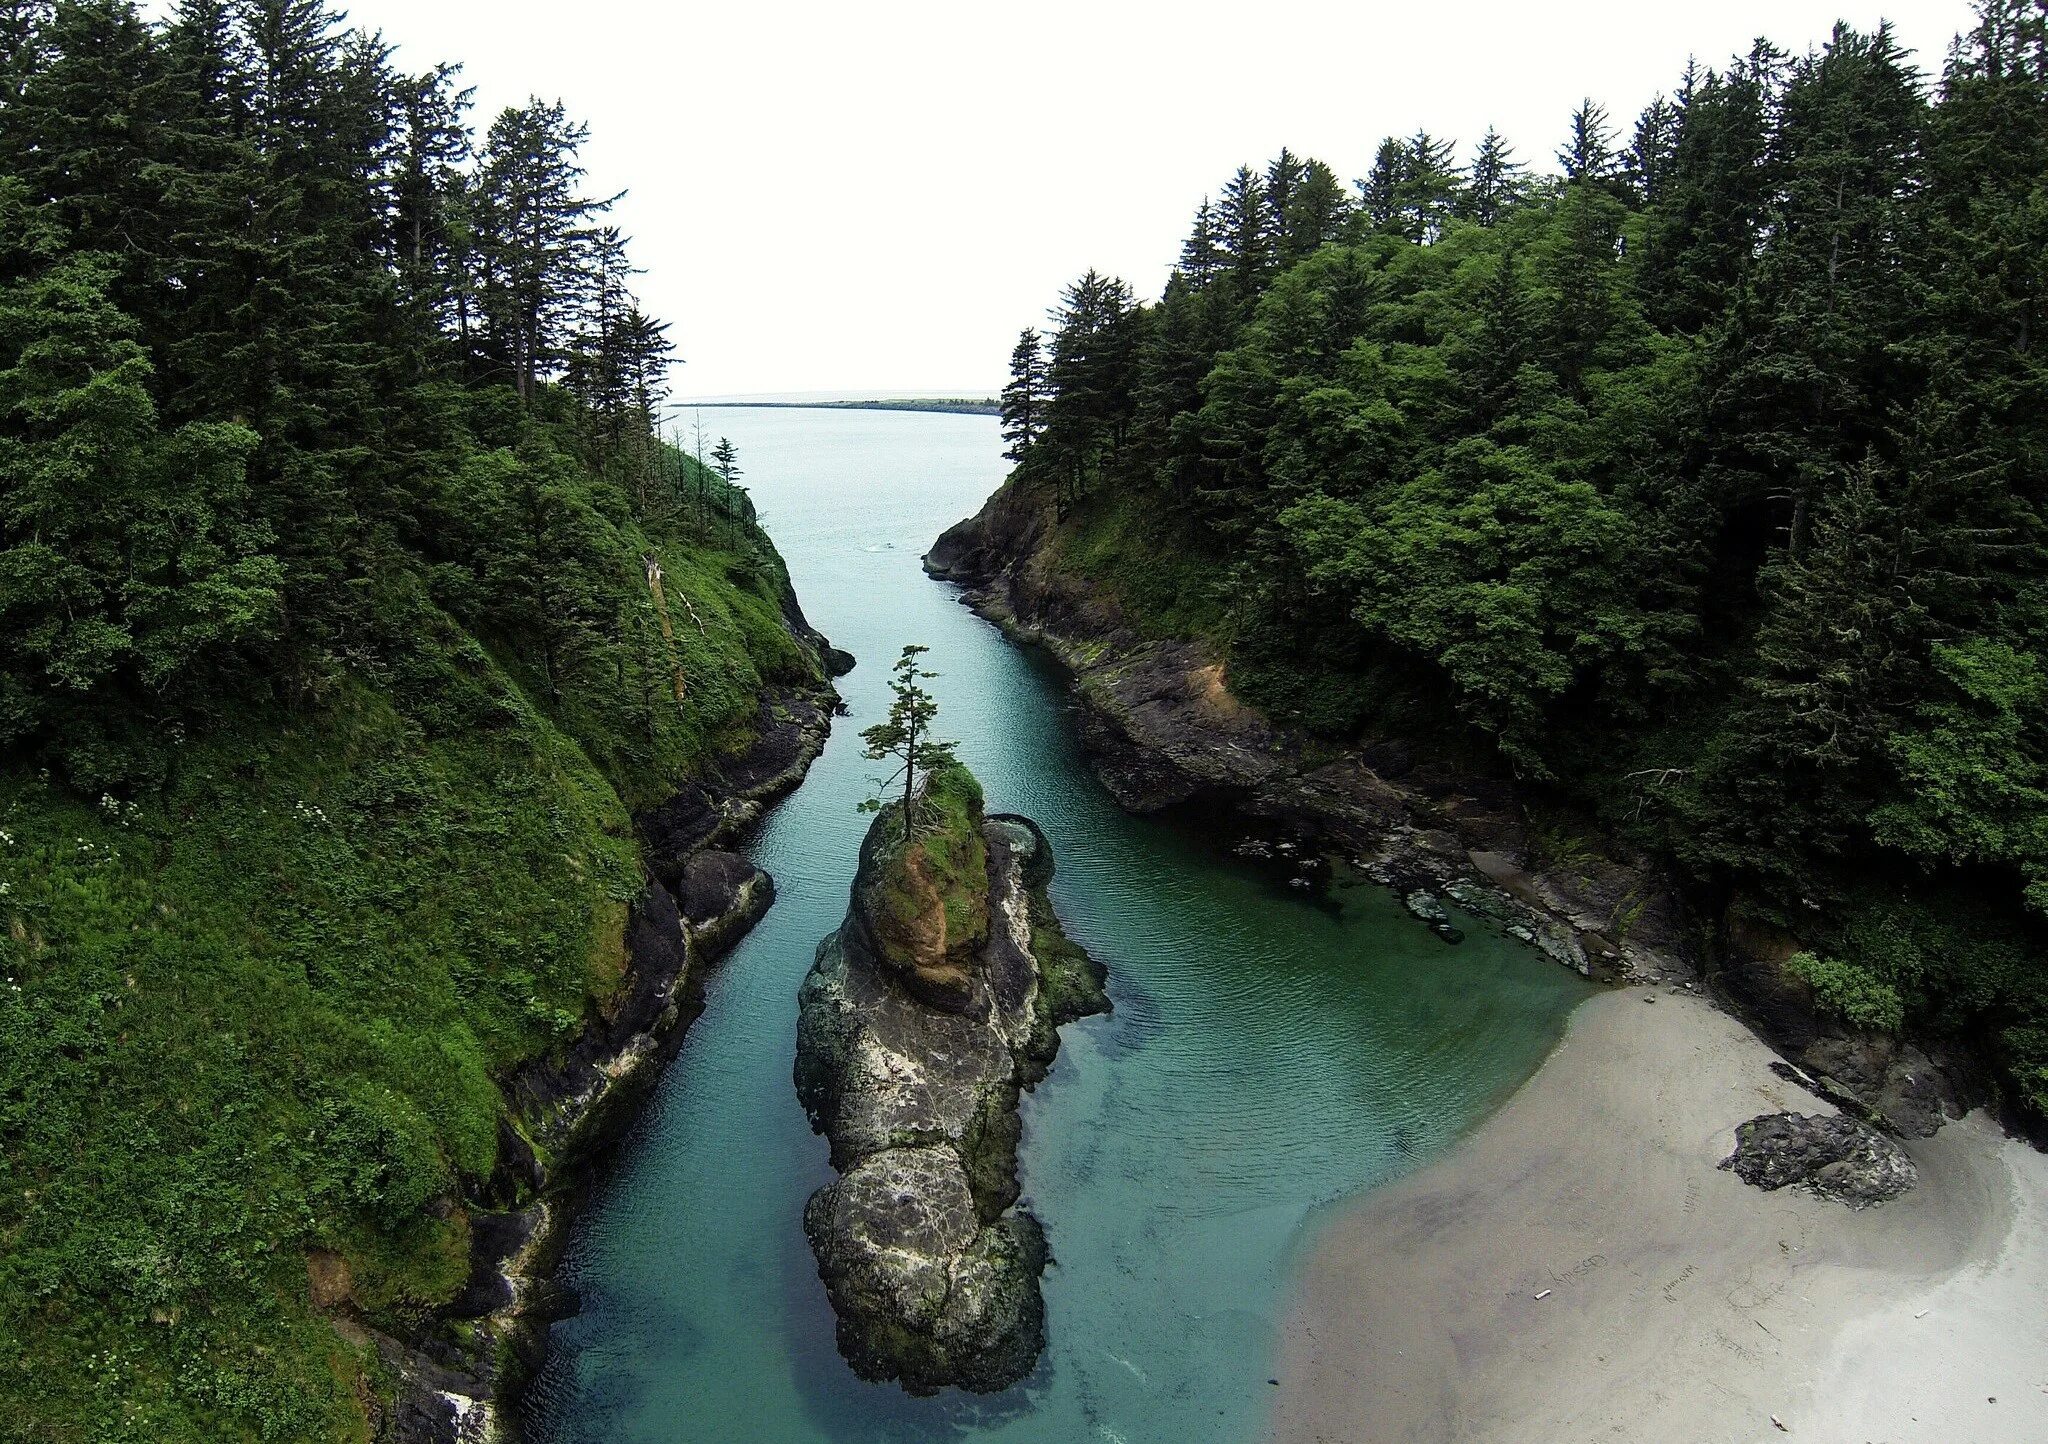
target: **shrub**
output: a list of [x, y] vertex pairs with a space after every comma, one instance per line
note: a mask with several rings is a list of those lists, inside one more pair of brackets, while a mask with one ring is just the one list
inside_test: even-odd
[[1802, 951], [1787, 960], [1787, 969], [1810, 986], [1823, 1007], [1853, 1026], [1883, 1032], [1896, 1032], [1904, 1025], [1905, 1003], [1898, 990], [1859, 965]]

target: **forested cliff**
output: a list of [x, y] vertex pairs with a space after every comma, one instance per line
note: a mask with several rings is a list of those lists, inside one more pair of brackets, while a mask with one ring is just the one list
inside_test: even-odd
[[1004, 403], [1016, 487], [1040, 494], [1061, 520], [1044, 544], [1055, 564], [1100, 585], [1139, 626], [1216, 645], [1236, 695], [1335, 740], [1396, 734], [1515, 778], [1530, 806], [1596, 824], [1673, 862], [1706, 917], [1765, 927], [1804, 945], [1789, 966], [1823, 1008], [1858, 1026], [1967, 1037], [1990, 1048], [2017, 1096], [2048, 1109], [2048, 549], [2048, 377], [2040, 337], [2048, 272], [2048, 7], [2036, 0], [1982, 0], [1978, 22], [1931, 77], [1886, 32], [1847, 29], [1798, 55], [1762, 43], [1721, 67], [1692, 66], [1625, 128], [1590, 99], [1572, 116], [1554, 167], [1526, 165], [1492, 132], [1461, 162], [1451, 143], [1425, 133], [1388, 140], [1356, 185], [1288, 152], [1204, 202], [1162, 297], [1139, 305], [1124, 282], [1090, 272], [1062, 296], [1050, 338], [1021, 337]]
[[441, 1312], [470, 1283], [477, 1210], [519, 1206], [561, 1142], [513, 1080], [542, 1077], [599, 1025], [627, 1032], [635, 965], [626, 925], [644, 914], [673, 966], [686, 947], [632, 819], [689, 787], [697, 810], [720, 801], [720, 763], [780, 726], [776, 699], [824, 695], [816, 646], [724, 451], [722, 475], [660, 438], [667, 338], [632, 300], [624, 242], [581, 186], [578, 125], [538, 100], [473, 131], [455, 69], [403, 74], [380, 39], [345, 29], [321, 0], [191, 0], [150, 24], [125, 0], [0, 6], [0, 1048], [0, 1434], [44, 1440], [356, 1439], [390, 1412], [393, 1336], [461, 1353], [470, 1330]]

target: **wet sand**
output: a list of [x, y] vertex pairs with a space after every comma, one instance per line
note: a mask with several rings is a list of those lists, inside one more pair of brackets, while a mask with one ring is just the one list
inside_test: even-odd
[[1976, 1115], [1908, 1146], [1922, 1179], [1904, 1198], [1860, 1212], [1792, 1190], [1764, 1194], [1719, 1168], [1740, 1122], [1766, 1111], [1832, 1112], [1829, 1106], [1767, 1071], [1773, 1054], [1740, 1024], [1700, 999], [1667, 990], [1627, 989], [1594, 997], [1574, 1014], [1566, 1039], [1527, 1086], [1447, 1156], [1332, 1216], [1308, 1245], [1285, 1333], [1272, 1434], [1278, 1444], [1405, 1444], [1602, 1440], [1745, 1444], [1788, 1437], [1856, 1444], [2048, 1441], [2048, 1161]]

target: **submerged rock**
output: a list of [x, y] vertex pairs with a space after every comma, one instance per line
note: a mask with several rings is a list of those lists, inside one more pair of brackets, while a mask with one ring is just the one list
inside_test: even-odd
[[952, 1386], [988, 1393], [1028, 1375], [1043, 1346], [1044, 1315], [1039, 1279], [1048, 1254], [1038, 1221], [1016, 1210], [1019, 1091], [1042, 1078], [1057, 1050], [1060, 1023], [1109, 1008], [1102, 969], [1062, 934], [1045, 892], [1053, 869], [1051, 850], [1037, 826], [1020, 817], [983, 815], [978, 785], [957, 768], [933, 782], [921, 831], [907, 851], [901, 841], [900, 806], [883, 810], [865, 841], [846, 922], [823, 942], [801, 989], [795, 1085], [815, 1128], [828, 1137], [839, 1178], [812, 1195], [803, 1220], [837, 1317], [839, 1349], [860, 1376], [899, 1380], [914, 1394]]
[[1911, 1159], [1890, 1139], [1867, 1123], [1842, 1115], [1804, 1115], [1786, 1112], [1759, 1116], [1738, 1126], [1736, 1151], [1721, 1164], [1749, 1184], [1771, 1191], [1788, 1186], [1802, 1187], [1819, 1196], [1838, 1200], [1858, 1209], [1898, 1197], [1917, 1184], [1917, 1171]]
[[1406, 894], [1404, 904], [1408, 911], [1445, 942], [1455, 944], [1464, 941], [1464, 934], [1451, 920], [1449, 913], [1437, 899], [1426, 891], [1417, 890]]

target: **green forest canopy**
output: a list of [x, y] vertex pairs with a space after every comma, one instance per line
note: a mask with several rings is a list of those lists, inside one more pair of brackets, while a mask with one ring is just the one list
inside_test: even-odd
[[1721, 68], [1691, 67], [1625, 131], [1590, 99], [1571, 118], [1554, 169], [1529, 167], [1492, 131], [1459, 164], [1452, 143], [1424, 132], [1383, 142], [1369, 174], [1348, 187], [1326, 165], [1284, 152], [1261, 172], [1242, 167], [1200, 211], [1162, 296], [1139, 305], [1124, 282], [1090, 271], [1062, 296], [1049, 338], [1023, 333], [1004, 400], [1005, 429], [1021, 482], [1047, 488], [1070, 519], [1068, 557], [1117, 587], [1133, 616], [1225, 645], [1235, 686], [1276, 713], [1340, 738], [1383, 727], [1468, 738], [1543, 796], [1583, 809], [1677, 863], [1702, 900], [1756, 910], [1831, 953], [1823, 999], [1883, 988], [1915, 1022], [1988, 1037], [2034, 1105], [2048, 1108], [2048, 983], [2041, 915], [2048, 907], [2048, 380], [2042, 337], [2048, 264], [2048, 4], [1984, 0], [1931, 83], [1887, 31], [1841, 28], [1797, 56], [1763, 42]]
[[460, 1345], [463, 1325], [438, 1313], [467, 1279], [470, 1215], [521, 1201], [499, 1153], [523, 1122], [502, 1093], [514, 1069], [567, 1043], [622, 982], [626, 913], [646, 885], [630, 816], [753, 735], [767, 683], [815, 679], [815, 662], [786, 623], [787, 581], [739, 486], [659, 437], [669, 342], [633, 300], [625, 243], [581, 185], [581, 128], [548, 101], [507, 109], [478, 134], [453, 66], [411, 75], [319, 0], [188, 0], [155, 26], [125, 0], [0, 5], [0, 896], [0, 1434], [54, 1441], [352, 1440], [391, 1381], [365, 1328]]

